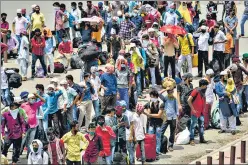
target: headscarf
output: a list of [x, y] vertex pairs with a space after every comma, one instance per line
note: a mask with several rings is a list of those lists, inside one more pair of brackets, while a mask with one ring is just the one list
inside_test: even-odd
[[120, 56], [117, 61], [116, 63], [116, 67], [120, 72], [121, 69], [121, 65], [123, 61], [126, 66], [127, 67], [128, 67], [128, 63], [126, 59], [122, 56]]
[[[42, 155], [40, 154], [42, 154], [43, 146], [42, 142], [40, 140], [36, 139], [35, 140], [34, 139], [30, 145], [30, 149], [31, 151], [29, 155], [31, 158], [33, 164], [40, 164], [40, 162], [41, 161], [38, 161], [42, 159]], [[33, 146], [32, 144], [33, 142], [37, 142], [39, 146], [38, 151], [35, 153], [33, 150]]]
[[106, 72], [110, 74], [113, 74], [115, 70], [113, 65], [112, 65], [108, 63], [107, 65], [106, 63], [106, 67], [104, 68], [106, 68]]
[[144, 111], [144, 107], [143, 104], [139, 103], [136, 105], [136, 108], [137, 112], [142, 113]]
[[43, 36], [44, 34], [44, 30], [48, 31], [47, 32], [47, 33], [46, 37], [51, 38], [53, 36], [51, 30], [47, 27], [46, 26], [43, 30]]

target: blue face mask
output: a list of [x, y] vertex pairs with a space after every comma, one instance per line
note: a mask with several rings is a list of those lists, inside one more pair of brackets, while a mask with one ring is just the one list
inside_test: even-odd
[[48, 91], [47, 94], [49, 95], [53, 95], [54, 93], [54, 91]]
[[68, 39], [63, 39], [64, 42], [68, 42]]
[[176, 11], [173, 9], [169, 9], [170, 14], [171, 13], [174, 13]]
[[93, 136], [95, 135], [95, 132], [89, 132], [90, 135]]
[[135, 17], [139, 14], [136, 13], [134, 13], [133, 16]]

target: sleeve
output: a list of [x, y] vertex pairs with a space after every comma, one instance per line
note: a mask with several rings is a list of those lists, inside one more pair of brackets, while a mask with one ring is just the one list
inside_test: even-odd
[[53, 47], [56, 47], [56, 41], [54, 36], [52, 36], [53, 43]]
[[16, 22], [16, 18], [14, 18], [13, 23], [14, 25]]
[[221, 88], [218, 82], [215, 86], [215, 90], [217, 95], [220, 97], [221, 97], [225, 96], [225, 92], [221, 90]]
[[103, 146], [102, 139], [99, 135], [98, 138], [98, 150], [99, 152], [103, 150]]
[[182, 88], [181, 85], [177, 85], [177, 92], [181, 92]]
[[192, 35], [189, 35], [191, 46], [195, 46], [194, 42], [193, 37]]
[[44, 49], [45, 45], [45, 38], [43, 36], [41, 40], [42, 44], [41, 42], [41, 47], [43, 47]]
[[42, 13], [41, 20], [43, 22], [45, 22], [45, 18], [43, 14]]
[[35, 104], [38, 108], [44, 104], [44, 102], [43, 102], [40, 100], [35, 103]]
[[165, 96], [164, 96], [161, 94], [159, 94], [159, 98], [164, 102], [166, 102], [167, 101]]
[[165, 104], [163, 102], [160, 106], [160, 110], [164, 110]]
[[176, 109], [175, 110], [178, 117], [179, 115], [178, 102], [176, 98], [175, 99], [175, 105], [176, 103], [175, 107]]
[[56, 92], [55, 91], [55, 95], [58, 97], [62, 95], [64, 93], [62, 92], [64, 91], [60, 90]]
[[6, 122], [5, 115], [2, 115], [1, 124], [1, 128], [2, 126], [1, 132], [2, 136], [5, 136], [5, 128]]
[[71, 93], [74, 97], [78, 95], [78, 94], [75, 89], [71, 88]]
[[167, 14], [166, 13], [164, 14], [163, 23], [166, 24]]
[[7, 23], [6, 28], [7, 29], [9, 29], [9, 23]]
[[112, 138], [116, 138], [116, 136], [114, 132], [111, 127], [106, 127], [108, 128], [108, 132], [111, 137]]
[[227, 40], [227, 39], [226, 35], [222, 32], [221, 33], [221, 37], [223, 40]]
[[197, 96], [198, 92], [195, 88], [190, 95], [190, 96], [194, 98], [195, 97]]
[[24, 22], [27, 23], [29, 23], [28, 19], [24, 17], [22, 18], [24, 18]]
[[45, 152], [43, 152], [43, 164], [48, 164], [49, 160], [48, 154]]
[[68, 137], [68, 135], [66, 133], [61, 139], [63, 143], [67, 143]]
[[67, 106], [68, 102], [68, 95], [66, 91], [63, 91], [62, 94], [64, 98], [64, 100], [63, 104], [65, 105], [66, 104]]
[[18, 40], [14, 37], [15, 38], [13, 38], [16, 44], [15, 47], [15, 49], [18, 49], [19, 45], [20, 44]]
[[28, 156], [28, 160], [27, 164], [33, 164], [31, 158], [31, 151]]
[[148, 103], [147, 103], [144, 105], [144, 109], [149, 109], [150, 107], [149, 101]]

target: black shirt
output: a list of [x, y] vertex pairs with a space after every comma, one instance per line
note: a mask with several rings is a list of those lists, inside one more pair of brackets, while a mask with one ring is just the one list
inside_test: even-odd
[[[152, 115], [153, 114], [158, 114], [160, 109], [159, 102], [159, 100], [157, 105], [153, 105], [155, 104], [150, 102], [145, 105], [145, 109], [150, 109]], [[160, 118], [150, 118], [149, 120], [150, 124], [148, 125], [153, 126], [161, 126], [163, 122], [164, 121]]]

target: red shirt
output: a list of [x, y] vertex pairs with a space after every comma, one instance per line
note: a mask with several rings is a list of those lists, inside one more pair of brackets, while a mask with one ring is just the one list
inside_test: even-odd
[[34, 36], [31, 40], [32, 48], [32, 53], [36, 55], [40, 55], [38, 56], [44, 55], [45, 40], [44, 37], [41, 37], [41, 41], [40, 39], [39, 41], [35, 39], [35, 38]]
[[8, 30], [9, 28], [9, 24], [6, 20], [6, 22], [1, 22], [1, 28], [6, 29]]
[[99, 136], [101, 137], [103, 145], [103, 152], [102, 150], [99, 154], [99, 156], [103, 157], [104, 156], [110, 156], [111, 154], [111, 140], [112, 138], [116, 138], [116, 136], [111, 127], [107, 126], [104, 127], [108, 130], [107, 131], [103, 131], [101, 127], [99, 125], [96, 129], [95, 133]]
[[201, 93], [196, 89], [194, 89], [191, 94], [190, 96], [194, 98], [195, 98], [192, 104], [196, 112], [197, 113], [195, 113], [191, 111], [191, 115], [193, 115], [197, 117], [198, 118], [202, 115], [205, 109], [206, 105], [205, 97], [202, 97]]
[[[52, 164], [55, 165], [59, 165], [58, 156], [57, 154], [56, 141], [51, 142], [49, 143], [51, 147], [52, 155]], [[64, 148], [64, 144], [62, 140], [60, 140], [59, 143], [60, 148], [63, 153]]]
[[152, 25], [155, 21], [156, 23], [154, 16], [152, 14], [148, 14], [143, 17], [143, 21], [146, 25], [148, 30], [150, 28], [151, 28]]
[[71, 41], [63, 42], [63, 41], [59, 44], [58, 49], [59, 53], [61, 54], [68, 53], [72, 53], [73, 51], [72, 42]]
[[100, 136], [96, 135], [94, 136], [92, 140], [91, 141], [88, 134], [84, 137], [88, 140], [89, 144], [85, 152], [84, 157], [84, 161], [88, 163], [96, 163], [96, 162], [98, 158], [99, 153], [102, 149], [102, 141]]
[[206, 24], [208, 27], [209, 28], [210, 28], [214, 27], [216, 23], [215, 20], [208, 20], [207, 19]]

